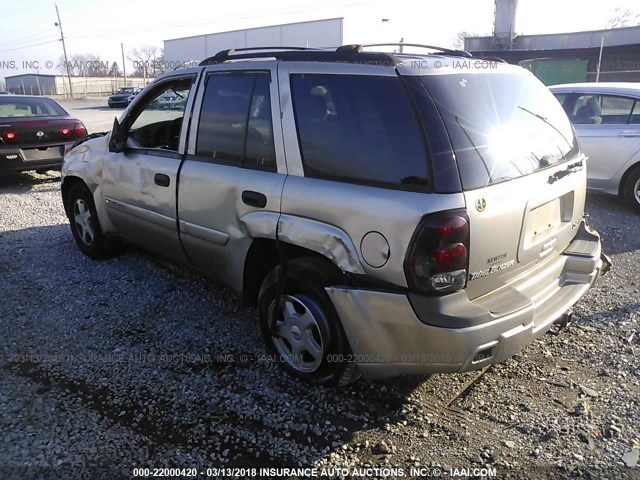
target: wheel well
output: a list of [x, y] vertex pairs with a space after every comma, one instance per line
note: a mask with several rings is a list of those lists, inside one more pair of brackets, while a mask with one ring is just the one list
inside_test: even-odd
[[637, 162], [628, 168], [624, 173], [620, 181], [618, 195], [623, 196], [624, 194], [625, 186], [627, 179], [631, 173], [637, 169], [640, 169], [640, 162]]
[[63, 203], [64, 209], [65, 207], [65, 212], [69, 215], [68, 205], [66, 200], [70, 190], [75, 185], [79, 183], [86, 185], [82, 179], [78, 177], [72, 176], [67, 176], [64, 180], [61, 186], [61, 192]]
[[[276, 240], [262, 238], [258, 238], [253, 241], [246, 256], [244, 269], [243, 284], [243, 292], [242, 299], [244, 304], [248, 306], [253, 306], [257, 305], [258, 295], [263, 281], [267, 274], [280, 263]], [[280, 242], [284, 250], [285, 257], [287, 261], [299, 257], [316, 257], [324, 260], [330, 262], [325, 256], [312, 250], [285, 242]]]

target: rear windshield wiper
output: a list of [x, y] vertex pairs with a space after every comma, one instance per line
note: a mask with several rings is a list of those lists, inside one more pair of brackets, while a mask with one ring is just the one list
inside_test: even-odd
[[552, 128], [560, 135], [567, 144], [571, 150], [573, 148], [573, 144], [568, 141], [568, 140], [557, 127], [550, 122], [545, 117], [541, 115], [531, 111], [526, 108], [519, 105], [517, 107], [522, 110], [526, 112], [539, 119]]

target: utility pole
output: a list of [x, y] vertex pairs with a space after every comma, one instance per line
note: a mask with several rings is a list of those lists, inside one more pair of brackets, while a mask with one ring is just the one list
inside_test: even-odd
[[66, 47], [64, 38], [62, 26], [58, 8], [56, 3], [55, 6], [58, 22], [54, 24], [59, 27], [61, 37], [60, 40], [62, 43], [67, 75], [69, 87], [70, 97], [73, 98], [73, 94], [71, 78], [69, 67], [69, 63], [68, 61]]
[[121, 48], [123, 67], [124, 85], [122, 86], [126, 86], [127, 82], [126, 69], [125, 57], [124, 52], [123, 43], [121, 43]]

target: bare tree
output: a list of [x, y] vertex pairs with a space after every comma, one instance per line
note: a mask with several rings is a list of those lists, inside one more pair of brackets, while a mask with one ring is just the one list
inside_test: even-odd
[[620, 8], [615, 8], [614, 10], [615, 14], [607, 21], [606, 26], [607, 29], [620, 28], [640, 25], [640, 14], [635, 13], [628, 9], [623, 10]]
[[[109, 76], [110, 70], [108, 62], [101, 60], [100, 55], [94, 54], [86, 53], [84, 54], [74, 54], [69, 59], [69, 70], [72, 76], [80, 76], [103, 77]], [[64, 57], [60, 57], [57, 67], [61, 71], [66, 73]]]
[[164, 52], [162, 48], [147, 45], [130, 50], [128, 58], [134, 63], [134, 69], [133, 76], [146, 77], [156, 77], [164, 72]]
[[464, 48], [465, 38], [470, 37], [477, 36], [477, 34], [472, 32], [464, 31], [460, 31], [454, 38], [452, 41], [452, 45], [454, 49], [463, 50]]
[[119, 67], [118, 63], [114, 61], [111, 66], [108, 73], [109, 76], [122, 76], [122, 72], [119, 68]]

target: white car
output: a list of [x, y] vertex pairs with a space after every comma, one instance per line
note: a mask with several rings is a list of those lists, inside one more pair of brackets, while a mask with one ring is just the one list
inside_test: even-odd
[[549, 87], [561, 104], [575, 127], [582, 150], [588, 157], [587, 166], [588, 188], [594, 191], [621, 196], [635, 209], [640, 210], [640, 83], [578, 83], [553, 86]]

